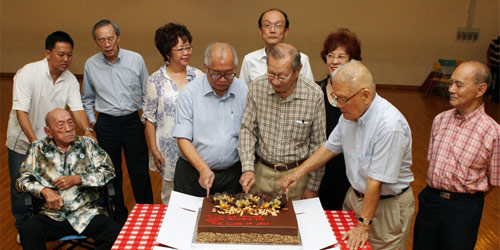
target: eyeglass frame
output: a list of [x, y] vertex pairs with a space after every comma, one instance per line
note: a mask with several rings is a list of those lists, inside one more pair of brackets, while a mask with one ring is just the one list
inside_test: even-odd
[[[335, 95], [333, 94], [333, 90], [330, 94], [330, 95], [332, 98], [332, 105], [335, 106], [339, 103], [343, 105], [346, 105], [351, 99], [357, 95], [362, 91], [366, 89], [367, 88], [362, 88], [350, 97], [345, 100], [340, 99]], [[333, 105], [333, 101], [336, 104], [334, 105]]]
[[281, 22], [279, 22], [273, 23], [269, 22], [261, 25], [261, 28], [267, 30], [272, 30], [273, 26], [277, 31], [281, 31], [286, 29], [286, 25]]
[[288, 77], [274, 75], [269, 73], [267, 73], [268, 80], [273, 81], [275, 79], [276, 79], [280, 82], [284, 82], [290, 79], [291, 77], [294, 73], [293, 71], [292, 73], [287, 76]]
[[109, 36], [111, 37], [101, 38], [96, 38], [96, 42], [101, 45], [105, 45], [106, 43], [110, 43], [108, 44], [112, 45], [117, 41], [118, 37], [116, 36]]
[[228, 73], [230, 72], [221, 73], [219, 72], [215, 73], [211, 72], [211, 71], [207, 66], [208, 72], [208, 73], [212, 79], [213, 78], [216, 81], [220, 80], [223, 76], [226, 80], [232, 80], [236, 76], [236, 72]]
[[176, 52], [181, 52], [185, 51], [188, 52], [192, 51], [193, 47], [191, 46], [185, 46], [187, 47], [173, 48], [172, 47], [171, 51]]
[[338, 61], [342, 61], [346, 60], [348, 61], [349, 56], [347, 54], [341, 55], [336, 56], [333, 54], [328, 53], [326, 56], [326, 61], [335, 61], [336, 58]]

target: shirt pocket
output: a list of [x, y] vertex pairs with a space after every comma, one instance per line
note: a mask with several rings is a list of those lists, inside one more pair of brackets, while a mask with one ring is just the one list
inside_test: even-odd
[[292, 121], [291, 130], [291, 135], [294, 141], [301, 142], [305, 140], [309, 137], [310, 131], [312, 125], [312, 121], [308, 120], [294, 120]]
[[128, 89], [133, 92], [137, 92], [141, 90], [142, 84], [140, 80], [139, 73], [134, 71], [135, 70], [128, 70], [123, 72], [123, 81]]

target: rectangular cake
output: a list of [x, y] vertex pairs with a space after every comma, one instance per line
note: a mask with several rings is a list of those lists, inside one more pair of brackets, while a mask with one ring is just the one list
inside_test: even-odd
[[288, 202], [277, 214], [260, 215], [238, 214], [221, 214], [216, 212], [215, 205], [209, 198], [204, 198], [202, 208], [200, 214], [198, 223], [196, 241], [202, 243], [253, 243], [276, 244], [300, 244], [297, 220], [293, 207], [292, 202]]

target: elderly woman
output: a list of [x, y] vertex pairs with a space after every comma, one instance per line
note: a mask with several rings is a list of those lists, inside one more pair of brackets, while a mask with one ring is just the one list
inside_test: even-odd
[[[343, 64], [347, 63], [351, 59], [361, 60], [360, 42], [358, 41], [357, 36], [348, 29], [344, 28], [340, 28], [334, 33], [330, 33], [325, 40], [323, 48], [321, 52], [321, 57], [326, 64], [329, 73], [326, 78], [318, 83], [321, 87], [323, 91], [325, 100], [325, 107], [327, 124], [326, 128], [327, 136], [331, 133], [337, 124], [341, 114], [340, 109], [329, 104], [332, 100], [332, 86], [331, 75], [333, 71]], [[324, 209], [331, 210], [342, 210], [342, 206], [346, 192], [350, 186], [350, 184], [346, 176], [346, 169], [343, 155], [341, 154], [330, 161], [326, 164], [325, 173], [321, 183], [318, 195]]]
[[175, 116], [176, 104], [179, 91], [189, 82], [195, 78], [203, 76], [203, 72], [198, 69], [188, 65], [192, 50], [191, 44], [192, 40], [192, 36], [184, 25], [169, 23], [156, 30], [155, 41], [156, 46], [166, 63], [157, 71], [152, 74], [148, 79], [143, 117], [145, 118], [146, 136], [150, 152], [149, 166], [151, 170], [160, 172], [163, 177], [161, 195], [162, 203], [168, 204], [173, 186], [173, 181], [176, 163], [178, 159], [176, 139], [171, 137], [171, 132], [175, 123]]

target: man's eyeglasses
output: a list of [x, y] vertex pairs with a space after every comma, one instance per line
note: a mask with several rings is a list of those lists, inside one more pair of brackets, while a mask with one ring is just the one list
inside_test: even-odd
[[348, 58], [348, 56], [344, 54], [341, 54], [337, 56], [333, 54], [327, 54], [326, 59], [328, 61], [334, 61], [336, 59], [343, 62], [347, 60]]
[[275, 79], [279, 80], [277, 81], [283, 82], [287, 81], [293, 74], [293, 71], [290, 75], [286, 76], [277, 76], [273, 74], [268, 73], [267, 75], [269, 80], [271, 81]]
[[115, 44], [113, 43], [117, 40], [116, 39], [115, 37], [109, 37], [107, 38], [98, 38], [97, 41], [100, 45], [105, 45], [106, 43], [106, 42], [110, 44]]
[[236, 74], [236, 72], [228, 72], [224, 73], [214, 72], [210, 72], [210, 69], [209, 72], [210, 77], [217, 81], [218, 80], [223, 77], [227, 80], [230, 80], [234, 78]]
[[188, 47], [184, 47], [172, 48], [172, 51], [177, 52], [183, 52], [185, 50], [187, 52], [193, 51], [192, 50], [192, 46], [186, 46]]
[[263, 29], [268, 30], [272, 30], [273, 27], [276, 28], [274, 29], [280, 31], [284, 29], [284, 25], [280, 22], [276, 23], [264, 23], [262, 26]]
[[332, 100], [330, 102], [331, 105], [335, 107], [339, 107], [338, 106], [337, 104], [346, 105], [349, 101], [363, 90], [366, 88], [362, 88], [350, 97], [344, 100], [339, 98], [331, 92], [330, 94], [332, 98]]

